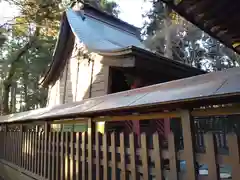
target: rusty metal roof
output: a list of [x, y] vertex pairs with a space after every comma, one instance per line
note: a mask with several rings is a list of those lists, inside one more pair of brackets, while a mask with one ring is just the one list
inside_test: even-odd
[[90, 99], [78, 102], [70, 103], [53, 107], [49, 107], [31, 111], [0, 117], [0, 122], [6, 122], [21, 121], [53, 118], [70, 117], [74, 115], [81, 117], [94, 116], [93, 114], [105, 112], [111, 113], [117, 110], [125, 110], [130, 108], [135, 109], [141, 108], [144, 106], [155, 106], [159, 105], [163, 106], [167, 104], [173, 104], [189, 101], [193, 102], [205, 99], [215, 99], [224, 96], [236, 95], [240, 97], [240, 85], [239, 81], [240, 77], [240, 68], [233, 68], [219, 72], [215, 72], [197, 76], [155, 85], [137, 89]]
[[238, 25], [240, 21], [240, 1], [238, 0], [233, 1], [227, 0], [161, 0], [170, 6], [174, 10], [189, 21], [191, 22], [207, 33], [211, 36], [217, 39], [228, 47], [232, 49], [240, 55], [240, 26]]

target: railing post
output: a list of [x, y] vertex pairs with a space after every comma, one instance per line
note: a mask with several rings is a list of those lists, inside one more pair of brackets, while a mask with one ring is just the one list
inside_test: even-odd
[[22, 136], [23, 138], [23, 125], [20, 125], [20, 140], [19, 144], [20, 142], [19, 149], [19, 164], [17, 164], [21, 167], [23, 166], [22, 155], [23, 157], [22, 151], [23, 142], [22, 144], [23, 141]]
[[4, 138], [4, 154], [3, 152], [4, 156], [3, 159], [6, 160], [8, 159], [6, 159], [7, 155], [7, 137], [8, 127], [6, 123], [5, 127]]
[[181, 113], [182, 130], [183, 134], [184, 150], [184, 156], [186, 160], [186, 163], [187, 175], [186, 179], [196, 180], [197, 179], [196, 168], [195, 149], [194, 146], [195, 145], [194, 140], [194, 121], [191, 115], [189, 110], [182, 110]]
[[4, 135], [5, 136], [3, 125], [1, 123], [0, 127], [1, 129], [0, 130], [1, 136], [1, 140], [0, 144], [1, 142], [1, 147], [2, 147], [0, 151], [1, 155], [0, 153], [0, 158], [3, 159], [4, 159], [4, 146], [5, 142], [4, 137], [5, 139]]
[[44, 165], [43, 169], [44, 167], [44, 172], [43, 177], [47, 178], [45, 177], [47, 177], [47, 172], [48, 166], [47, 162], [48, 164], [47, 159], [48, 150], [47, 146], [48, 144], [49, 130], [50, 130], [49, 125], [46, 121], [44, 124], [44, 164], [42, 165]]
[[93, 154], [92, 153], [93, 146], [92, 142], [93, 144], [93, 128], [92, 130], [93, 126], [94, 128], [92, 120], [90, 117], [88, 120], [88, 180], [93, 180], [93, 175], [92, 177], [93, 171], [93, 156], [92, 158]]

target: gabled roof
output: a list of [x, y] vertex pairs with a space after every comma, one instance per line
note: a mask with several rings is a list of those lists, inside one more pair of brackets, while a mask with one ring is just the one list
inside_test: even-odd
[[143, 48], [145, 48], [143, 44], [141, 42], [138, 36], [138, 34], [129, 31], [123, 27], [120, 28], [111, 23], [107, 21], [100, 20], [86, 13], [80, 11], [76, 12], [69, 8], [66, 12], [67, 19], [69, 24], [70, 24], [71, 29], [77, 38], [82, 42], [83, 42], [90, 52], [93, 51], [93, 52], [104, 51], [112, 51], [117, 49], [124, 48], [130, 46], [135, 46]]
[[[103, 55], [110, 54], [113, 56], [117, 56], [119, 51], [123, 51], [130, 53], [131, 55], [132, 51], [124, 51], [126, 50], [133, 49], [142, 53], [144, 52], [151, 55], [152, 57], [166, 60], [166, 59], [148, 50], [141, 41], [139, 35], [139, 30], [135, 27], [116, 18], [89, 5], [85, 5], [82, 8], [77, 10], [70, 8], [65, 12], [63, 13], [58, 41], [56, 47], [53, 57], [53, 59], [47, 72], [44, 76], [41, 83], [45, 87], [57, 80], [63, 70], [64, 66], [68, 59], [74, 44], [74, 39], [73, 35], [86, 46], [89, 52], [95, 52]], [[204, 72], [183, 64], [177, 61], [178, 67], [184, 67], [186, 71], [192, 72], [195, 71], [192, 75], [200, 74]]]
[[[209, 105], [234, 103], [239, 102], [240, 96], [240, 85], [239, 81], [240, 77], [240, 68], [233, 68], [227, 70], [216, 72], [206, 74], [192, 77], [155, 85], [108, 95], [105, 96], [87, 99], [82, 101], [65, 104], [52, 107], [48, 107], [30, 111], [0, 117], [0, 123], [17, 121], [38, 120], [42, 120], [62, 118], [83, 117], [89, 117], [99, 115], [111, 114], [121, 112], [133, 110], [134, 111], [148, 107], [152, 107], [162, 109], [167, 109], [167, 107], [174, 109], [174, 107], [179, 108], [183, 108], [187, 105], [191, 105], [190, 107], [198, 106], [202, 104], [206, 106]], [[196, 105], [195, 103], [201, 103]]]
[[228, 47], [232, 49], [240, 55], [240, 24], [239, 26], [240, 18], [240, 1], [238, 0], [179, 0], [161, 0], [171, 7], [174, 10], [189, 21], [191, 22], [207, 33], [211, 36], [217, 39]]

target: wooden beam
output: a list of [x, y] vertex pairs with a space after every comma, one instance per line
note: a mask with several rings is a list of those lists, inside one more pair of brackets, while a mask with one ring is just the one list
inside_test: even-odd
[[124, 57], [124, 56], [120, 58], [108, 57], [103, 57], [103, 60], [102, 58], [101, 63], [108, 66], [117, 67], [135, 67], [135, 57], [133, 56], [128, 56]]
[[70, 124], [83, 123], [87, 124], [87, 122], [89, 118], [79, 118], [75, 119], [71, 119], [57, 120], [52, 121], [51, 124]]
[[120, 116], [114, 116], [98, 117], [93, 119], [93, 121], [97, 122], [106, 121], [116, 121], [133, 120], [143, 120], [158, 119], [169, 118], [173, 118], [180, 117], [180, 113], [176, 111], [174, 112], [167, 112], [157, 113], [141, 114], [130, 115]]
[[204, 117], [207, 116], [215, 116], [220, 115], [218, 116], [225, 115], [236, 115], [240, 114], [240, 106], [236, 106], [232, 107], [225, 107], [215, 108], [203, 109], [193, 110], [191, 113], [192, 116]]
[[[181, 116], [179, 111], [174, 111], [170, 112], [153, 113], [145, 114], [138, 114], [126, 115], [120, 116], [122, 115], [117, 116], [113, 116], [97, 117], [92, 120], [96, 122], [107, 121], [113, 121], [136, 120], [149, 120], [156, 119], [173, 118], [177, 118]], [[236, 115], [240, 114], [240, 108], [239, 106], [235, 106], [233, 107], [225, 107], [215, 108], [201, 109], [197, 109], [190, 112], [192, 116], [202, 117], [222, 115]]]

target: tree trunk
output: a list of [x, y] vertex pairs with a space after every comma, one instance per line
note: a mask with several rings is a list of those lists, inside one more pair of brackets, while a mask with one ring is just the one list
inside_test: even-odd
[[2, 106], [3, 110], [2, 111], [3, 115], [9, 114], [10, 113], [9, 108], [9, 98], [10, 88], [11, 86], [9, 82], [5, 81], [3, 84], [3, 102]]
[[29, 106], [28, 95], [28, 91], [27, 82], [25, 78], [27, 77], [24, 77], [24, 86], [23, 84], [24, 88], [24, 101], [25, 105], [24, 110], [25, 111], [29, 110]]
[[170, 15], [169, 17], [171, 11], [167, 5], [165, 3], [164, 5], [164, 9], [165, 13], [164, 11], [165, 17], [164, 21], [165, 31], [165, 50], [164, 55], [168, 58], [172, 59], [173, 58], [171, 37], [171, 32], [170, 28], [171, 24], [171, 20]]
[[35, 32], [33, 36], [31, 36], [29, 40], [25, 45], [24, 47], [19, 50], [14, 54], [12, 58], [12, 62], [7, 76], [4, 81], [3, 86], [4, 86], [3, 89], [4, 90], [3, 94], [3, 114], [8, 114], [10, 113], [9, 108], [9, 95], [11, 84], [12, 83], [16, 68], [17, 63], [18, 63], [23, 55], [35, 44], [37, 39], [36, 38], [38, 37], [40, 29], [41, 28], [37, 27]]
[[11, 96], [10, 109], [10, 113], [15, 113], [16, 111], [16, 92], [17, 84], [16, 83], [12, 83], [11, 86], [10, 90], [11, 92]]

